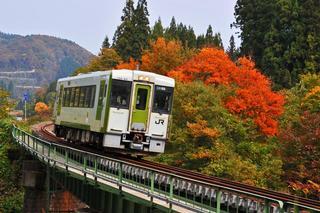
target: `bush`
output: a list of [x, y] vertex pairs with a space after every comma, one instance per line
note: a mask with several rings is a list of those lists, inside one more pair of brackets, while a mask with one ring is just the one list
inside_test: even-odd
[[12, 162], [8, 157], [8, 152], [12, 150], [18, 148], [12, 142], [12, 138], [11, 134], [12, 128], [12, 120], [8, 119], [0, 120], [0, 212], [21, 212], [23, 205], [23, 190], [20, 185], [18, 185], [21, 174], [21, 166], [20, 162]]

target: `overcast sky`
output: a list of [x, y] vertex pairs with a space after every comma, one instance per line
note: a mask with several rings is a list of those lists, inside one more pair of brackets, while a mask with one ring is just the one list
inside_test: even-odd
[[[123, 7], [125, 6], [125, 0], [1, 0], [0, 11], [0, 31], [7, 33], [11, 33], [24, 35], [35, 34], [40, 34], [51, 35], [71, 40], [95, 54], [98, 53], [105, 36], [108, 35], [111, 42], [116, 27], [119, 25]], [[234, 29], [230, 29], [230, 25], [234, 20], [234, 6], [237, 0], [148, 0], [149, 18], [151, 25], [160, 17], [164, 26], [168, 26], [172, 17], [175, 16], [177, 22], [182, 22], [187, 25], [191, 25], [194, 29], [196, 34], [205, 33], [209, 24], [211, 24], [215, 32], [220, 32], [225, 46], [228, 46], [230, 36], [237, 31]], [[237, 47], [240, 40], [236, 39]]]

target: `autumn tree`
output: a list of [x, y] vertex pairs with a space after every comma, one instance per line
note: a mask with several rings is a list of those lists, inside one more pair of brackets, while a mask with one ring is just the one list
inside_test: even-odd
[[121, 69], [136, 70], [139, 68], [140, 64], [140, 62], [135, 60], [132, 57], [131, 59], [130, 57], [129, 62], [124, 62], [116, 66], [116, 69]]
[[293, 191], [297, 192], [301, 195], [307, 196], [311, 198], [318, 199], [320, 198], [320, 178], [319, 174], [320, 168], [320, 112], [314, 113], [304, 112], [301, 116], [299, 121], [290, 123], [287, 128], [283, 129], [280, 135], [280, 140], [282, 144], [282, 156], [284, 163], [284, 169], [286, 173], [285, 179]]
[[12, 105], [9, 100], [9, 95], [10, 97], [9, 93], [4, 90], [0, 88], [0, 120], [4, 119], [8, 117], [8, 113], [10, 109], [12, 106]]
[[244, 119], [251, 118], [260, 129], [263, 134], [271, 136], [277, 134], [278, 130], [278, 123], [277, 118], [282, 114], [284, 101], [283, 97], [276, 93], [272, 92], [271, 88], [270, 81], [256, 69], [254, 63], [250, 60], [246, 58], [240, 58], [237, 65], [231, 61], [227, 54], [222, 50], [211, 48], [203, 48], [199, 54], [192, 58], [182, 65], [169, 72], [168, 75], [184, 82], [188, 82], [196, 80], [200, 80], [209, 85], [220, 85], [220, 84], [232, 87], [235, 86], [235, 93], [227, 98], [225, 100], [225, 106], [232, 112]]
[[74, 75], [76, 75], [80, 73], [87, 73], [93, 71], [98, 71], [109, 70], [114, 68], [119, 64], [122, 62], [121, 58], [114, 49], [110, 48], [103, 48], [97, 57], [92, 58], [89, 62], [85, 67], [78, 68], [75, 72]]
[[307, 93], [303, 99], [302, 106], [303, 109], [307, 111], [309, 111], [313, 113], [320, 112], [320, 86], [316, 86], [310, 90], [311, 91]]
[[163, 38], [158, 38], [157, 41], [152, 41], [150, 44], [150, 50], [148, 50], [143, 54], [142, 58], [142, 62], [141, 69], [151, 71], [159, 74], [166, 75], [167, 72], [172, 69], [182, 64], [184, 60], [185, 56], [184, 54], [184, 50], [182, 47], [180, 42], [176, 41], [167, 41]]
[[267, 143], [260, 137], [256, 137], [257, 131], [253, 122], [249, 122], [239, 119], [238, 116], [232, 113], [225, 108], [224, 103], [225, 98], [232, 94], [232, 89], [222, 84], [214, 86], [205, 84], [195, 80], [194, 82], [184, 83], [177, 82], [175, 89], [175, 99], [173, 109], [173, 117], [172, 130], [165, 154], [161, 155], [158, 160], [164, 163], [202, 172], [209, 175], [227, 178], [249, 184], [272, 188], [276, 188], [281, 185], [282, 163], [278, 156], [273, 153], [276, 149], [272, 143]]
[[35, 112], [41, 116], [48, 115], [49, 111], [49, 107], [44, 103], [42, 102], [38, 102], [37, 104], [36, 102], [35, 109], [34, 108]]
[[320, 102], [318, 88], [320, 84], [320, 74], [316, 74], [306, 73], [308, 74], [301, 75], [299, 83], [294, 87], [289, 90], [284, 90], [283, 93], [285, 96], [286, 101], [284, 113], [281, 117], [281, 124], [282, 128], [286, 128], [293, 123], [298, 123], [301, 121], [301, 117], [306, 111], [315, 112], [319, 112], [319, 104]]

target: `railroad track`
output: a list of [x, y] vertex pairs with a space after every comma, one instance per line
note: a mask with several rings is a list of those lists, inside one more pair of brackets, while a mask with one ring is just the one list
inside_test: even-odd
[[38, 128], [33, 130], [33, 133], [43, 139], [47, 140], [51, 142], [69, 146], [83, 151], [90, 152], [94, 154], [103, 155], [119, 160], [125, 161], [143, 167], [150, 168], [177, 175], [185, 177], [194, 180], [198, 180], [207, 183], [213, 184], [219, 186], [228, 188], [232, 190], [259, 195], [262, 197], [268, 197], [277, 200], [281, 200], [286, 202], [290, 202], [306, 206], [312, 208], [316, 209], [320, 209], [320, 201], [316, 200], [309, 199], [288, 194], [271, 190], [256, 187], [249, 185], [220, 178], [209, 176], [196, 172], [180, 168], [157, 163], [140, 159], [134, 158], [129, 156], [118, 154], [116, 155], [97, 150], [92, 147], [84, 146], [80, 146], [75, 144], [69, 143], [62, 139], [55, 136], [52, 132], [47, 129], [54, 124], [48, 123], [50, 124], [40, 125]]

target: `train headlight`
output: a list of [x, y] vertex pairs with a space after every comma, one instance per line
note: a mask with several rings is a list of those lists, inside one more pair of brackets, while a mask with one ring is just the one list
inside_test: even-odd
[[138, 80], [143, 81], [150, 81], [150, 78], [147, 76], [138, 76]]

